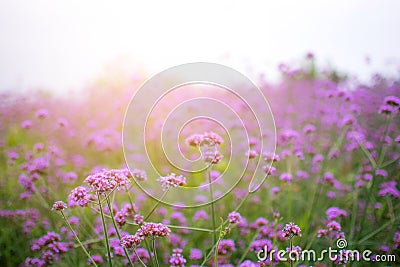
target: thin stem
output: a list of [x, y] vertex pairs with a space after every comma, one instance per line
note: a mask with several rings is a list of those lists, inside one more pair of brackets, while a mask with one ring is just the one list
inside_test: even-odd
[[238, 263], [239, 265], [243, 262], [247, 255], [250, 250], [252, 244], [257, 237], [258, 236], [258, 232], [256, 229], [256, 231], [251, 239], [249, 244], [242, 255], [242, 256], [239, 261]]
[[100, 207], [100, 211], [101, 215], [103, 228], [106, 245], [108, 256], [108, 263], [110, 267], [112, 267], [113, 266], [111, 258], [111, 252], [108, 235], [107, 226], [106, 226], [104, 214], [103, 209], [100, 198], [99, 194], [97, 194], [99, 207]]
[[388, 226], [395, 222], [395, 220], [391, 220], [389, 221], [385, 224], [380, 227], [371, 233], [367, 235], [361, 239], [357, 241], [355, 245], [359, 245], [361, 244], [375, 235], [383, 230]]
[[[99, 242], [103, 240], [102, 238], [97, 238], [99, 239], [93, 239], [87, 240], [84, 242], [80, 242], [84, 245], [86, 245], [93, 244]], [[81, 247], [80, 246], [79, 242], [78, 244], [75, 244], [74, 247], [75, 248]]]
[[[293, 248], [292, 239], [291, 237], [290, 240], [290, 248], [289, 253], [291, 253]], [[289, 258], [290, 267], [293, 267], [293, 261], [290, 259]]]
[[218, 267], [218, 247], [221, 239], [219, 238], [217, 241], [214, 254], [214, 266], [217, 267]]
[[148, 251], [150, 258], [151, 262], [151, 266], [155, 266], [154, 259], [151, 251], [150, 246], [146, 238], [143, 240], [145, 241], [145, 245]]
[[67, 219], [64, 214], [63, 211], [60, 211], [61, 214], [66, 223], [70, 230], [73, 234], [75, 238], [79, 244], [79, 246], [80, 246], [91, 261], [93, 264], [93, 265], [97, 267], [97, 265], [93, 258], [92, 258], [90, 254], [86, 249], [75, 232]]
[[205, 266], [204, 265], [210, 257], [212, 253], [217, 246], [217, 243], [215, 243], [209, 252], [205, 257], [203, 261], [200, 266], [203, 267], [201, 266]]
[[208, 175], [209, 187], [210, 191], [211, 205], [212, 223], [213, 227], [212, 228], [214, 229], [213, 234], [213, 243], [216, 243], [217, 238], [216, 237], [216, 228], [215, 213], [215, 209], [213, 197], [213, 188], [211, 178], [211, 171], [210, 169], [207, 173]]
[[153, 251], [156, 264], [156, 266], [160, 266], [159, 265], [156, 249], [155, 239], [153, 236], [152, 243]]
[[179, 226], [169, 225], [165, 225], [168, 226], [170, 228], [191, 230], [203, 232], [207, 232], [212, 233], [214, 232], [214, 230], [202, 228], [193, 227], [185, 226]]
[[128, 194], [129, 201], [132, 209], [134, 209], [133, 201], [130, 193], [130, 189], [126, 188], [128, 189], [126, 190]]
[[386, 152], [384, 148], [384, 143], [385, 139], [388, 134], [390, 125], [392, 121], [393, 115], [390, 115], [389, 119], [387, 121], [386, 126], [384, 131], [383, 136], [382, 144], [380, 148], [378, 161], [377, 164], [379, 166], [381, 165], [384, 159]]
[[146, 221], [152, 214], [164, 198], [168, 192], [169, 191], [169, 187], [166, 191], [165, 190], [162, 196], [161, 196], [153, 207], [148, 214], [144, 217], [144, 221]]
[[141, 259], [137, 253], [136, 248], [132, 249], [134, 250], [134, 253], [136, 257], [142, 265], [144, 267], [148, 267], [146, 265]]
[[[114, 227], [116, 231], [116, 233], [120, 242], [121, 242], [121, 236], [119, 230], [115, 221], [115, 220], [112, 209], [109, 198], [106, 199], [107, 204]], [[128, 252], [126, 248], [124, 246], [123, 248], [124, 252], [130, 264], [130, 266], [134, 266], [132, 262]]]
[[[239, 204], [233, 211], [237, 212], [242, 206], [248, 198], [252, 192], [248, 191], [247, 193]], [[224, 221], [223, 225], [225, 225], [228, 221], [229, 219], [228, 218]], [[220, 226], [221, 227], [220, 225], [217, 229], [218, 230], [220, 230]]]
[[[213, 231], [213, 230], [205, 228], [192, 227], [188, 226], [181, 226], [169, 225], [165, 225], [171, 228], [178, 229], [183, 229], [197, 231], [203, 232], [207, 232], [212, 233]], [[131, 222], [127, 221], [126, 224], [131, 225], [138, 226], [138, 224]], [[104, 214], [104, 217], [107, 218], [111, 219], [111, 216]], [[99, 211], [93, 210], [96, 212], [100, 213]]]

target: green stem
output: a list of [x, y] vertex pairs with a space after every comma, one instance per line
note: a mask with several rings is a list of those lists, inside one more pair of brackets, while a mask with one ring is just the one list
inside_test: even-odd
[[252, 238], [251, 239], [249, 244], [243, 254], [238, 263], [240, 265], [244, 260], [250, 250], [252, 244], [257, 237], [258, 236], [258, 232], [256, 229], [256, 231]]
[[[97, 238], [99, 239], [93, 239], [87, 240], [84, 242], [80, 242], [84, 245], [86, 245], [93, 244], [99, 242], [103, 240], [102, 238]], [[75, 244], [74, 247], [75, 248], [81, 247], [80, 246], [79, 242], [78, 244]]]
[[157, 267], [159, 267], [159, 265], [156, 249], [155, 239], [153, 236], [152, 243], [153, 251], [156, 264]]
[[211, 170], [209, 170], [207, 174], [208, 174], [209, 187], [210, 191], [211, 205], [212, 224], [213, 226], [212, 228], [214, 229], [213, 234], [213, 243], [216, 243], [217, 238], [216, 237], [216, 226], [215, 213], [215, 209], [213, 197], [213, 188], [211, 178]]
[[350, 237], [350, 241], [352, 241], [355, 233], [355, 227], [357, 214], [358, 204], [358, 191], [357, 189], [353, 197], [353, 204], [351, 218]]
[[217, 247], [217, 243], [215, 243], [209, 252], [205, 257], [203, 261], [200, 266], [203, 267], [205, 263], [206, 263], [209, 258], [210, 260], [211, 255], [213, 252]]
[[202, 232], [206, 232], [213, 233], [214, 231], [214, 230], [202, 228], [193, 227], [183, 226], [165, 225], [169, 227], [169, 228], [178, 229], [182, 229], [198, 231]]
[[146, 221], [152, 214], [158, 206], [162, 201], [168, 192], [169, 191], [169, 187], [163, 194], [161, 197], [161, 198], [158, 199], [156, 203], [152, 208], [148, 214], [144, 217], [144, 221]]
[[[252, 192], [248, 191], [244, 198], [242, 200], [239, 204], [233, 211], [237, 212], [242, 206], [248, 198]], [[228, 218], [224, 221], [223, 225], [225, 225], [228, 221], [229, 219]], [[220, 230], [220, 226], [221, 227], [220, 225], [217, 229], [218, 230]]]
[[100, 210], [102, 221], [103, 228], [106, 245], [108, 256], [108, 265], [111, 267], [113, 266], [111, 256], [111, 252], [108, 235], [107, 226], [106, 226], [104, 214], [103, 209], [100, 198], [100, 196], [101, 195], [97, 194], [98, 202]]
[[[292, 238], [290, 238], [290, 248], [289, 253], [291, 253], [293, 248]], [[289, 258], [290, 267], [293, 267], [293, 261], [290, 259]]]
[[[116, 231], [117, 236], [120, 242], [121, 242], [121, 236], [119, 230], [115, 221], [115, 220], [112, 209], [109, 198], [106, 199], [106, 200], [108, 208], [110, 213], [111, 219], [113, 223], [113, 225]], [[128, 252], [126, 248], [124, 246], [123, 248], [124, 252], [130, 264], [130, 266], [134, 266], [132, 262]]]
[[395, 221], [391, 220], [389, 221], [385, 224], [380, 227], [371, 233], [367, 235], [361, 239], [357, 241], [355, 245], [359, 245], [361, 244], [375, 235], [380, 232], [388, 226], [392, 224], [393, 223], [395, 223]]
[[63, 211], [60, 211], [62, 216], [70, 230], [73, 234], [75, 238], [79, 244], [79, 246], [80, 246], [91, 261], [93, 264], [93, 265], [97, 267], [97, 265], [93, 258], [92, 258], [90, 254], [86, 249], [75, 232], [67, 219], [64, 214]]
[[145, 241], [145, 245], [148, 251], [150, 258], [151, 262], [151, 266], [155, 266], [155, 264], [153, 256], [151, 251], [150, 246], [146, 238], [143, 240]]
[[134, 247], [133, 251], [134, 249], [134, 253], [136, 257], [142, 265], [144, 267], [148, 267], [146, 265], [141, 259], [137, 253], [136, 249]]

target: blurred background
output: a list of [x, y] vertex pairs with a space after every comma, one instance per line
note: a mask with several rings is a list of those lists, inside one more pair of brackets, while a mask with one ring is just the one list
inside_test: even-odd
[[112, 75], [118, 73], [137, 74], [148, 77], [170, 66], [193, 61], [211, 61], [231, 66], [251, 77], [256, 73], [264, 73], [267, 80], [273, 81], [279, 78], [277, 65], [282, 62], [294, 65], [308, 52], [315, 53], [317, 66], [332, 68], [354, 75], [361, 79], [368, 79], [371, 73], [379, 72], [389, 76], [398, 74], [400, 62], [400, 37], [398, 33], [400, 2], [395, 0], [313, 1], [181, 1], [57, 1], [51, 0], [29, 1], [12, 1], [0, 0], [0, 90], [28, 92], [33, 89], [43, 89], [58, 93], [77, 91], [103, 75]]

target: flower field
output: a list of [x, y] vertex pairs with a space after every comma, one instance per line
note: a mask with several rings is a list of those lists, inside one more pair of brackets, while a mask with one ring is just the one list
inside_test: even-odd
[[[276, 141], [276, 149], [261, 146], [257, 127], [251, 123], [246, 127], [247, 141], [235, 132], [240, 125], [236, 120], [221, 128], [212, 122], [191, 124], [180, 132], [179, 138], [168, 140], [163, 148], [179, 151], [203, 169], [197, 172], [182, 172], [165, 158], [157, 131], [165, 120], [163, 114], [192, 95], [177, 94], [158, 108], [167, 110], [150, 117], [150, 133], [145, 133], [147, 155], [129, 154], [129, 149], [144, 141], [133, 139], [144, 130], [132, 127], [132, 142], [127, 144], [122, 137], [126, 109], [135, 90], [144, 82], [141, 78], [105, 79], [86, 89], [79, 96], [51, 96], [40, 91], [28, 96], [16, 93], [2, 93], [0, 100], [0, 266], [270, 266], [400, 266], [400, 190], [400, 80], [376, 75], [367, 83], [362, 83], [331, 71], [316, 71], [310, 56], [307, 67], [296, 70], [282, 64], [280, 83], [270, 84], [261, 77], [256, 81], [269, 103], [277, 129], [260, 129], [268, 140]], [[258, 162], [266, 177], [264, 183], [254, 192], [248, 185]], [[332, 257], [306, 259], [299, 256], [305, 250], [321, 251], [330, 248], [338, 250]], [[207, 96], [226, 100], [239, 113], [244, 113], [246, 109], [223, 94], [207, 91]], [[276, 253], [271, 257], [260, 257], [265, 251], [282, 250], [300, 257], [283, 261]], [[192, 194], [179, 195], [182, 187], [200, 188]], [[368, 262], [353, 251], [371, 251]], [[187, 160], [184, 168], [191, 168], [191, 161]], [[152, 164], [145, 164], [147, 156], [151, 158]], [[190, 111], [200, 106], [193, 102]], [[218, 109], [209, 108], [217, 115]]]

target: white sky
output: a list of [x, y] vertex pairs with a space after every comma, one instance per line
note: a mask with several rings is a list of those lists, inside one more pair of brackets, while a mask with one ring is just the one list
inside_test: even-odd
[[[152, 74], [177, 64], [196, 61], [210, 61], [224, 63], [250, 75], [249, 65], [265, 69], [267, 78], [276, 78], [276, 65], [281, 62], [295, 63], [308, 51], [314, 52], [320, 65], [330, 65], [364, 77], [375, 71], [397, 74], [400, 64], [400, 0], [382, 0], [290, 1], [280, 0], [255, 2], [251, 1], [149, 1], [68, 1], [46, 0], [40, 1], [0, 0], [0, 89], [24, 90], [41, 87], [63, 92], [80, 87], [102, 74], [106, 66], [122, 59], [128, 72], [140, 67]], [[366, 55], [373, 59], [368, 67], [365, 63]]]

